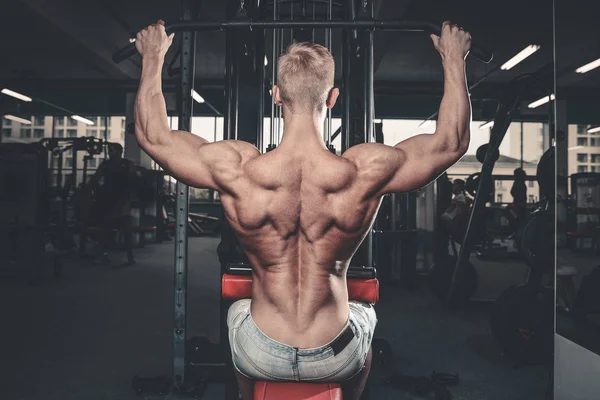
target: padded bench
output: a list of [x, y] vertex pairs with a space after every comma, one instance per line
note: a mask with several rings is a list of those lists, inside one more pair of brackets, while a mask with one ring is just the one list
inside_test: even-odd
[[[254, 389], [254, 400], [261, 400], [339, 400], [343, 399], [341, 385], [337, 383], [282, 382], [256, 381]], [[347, 274], [348, 293], [349, 299], [374, 304], [379, 300], [379, 283], [376, 277], [376, 272], [374, 268], [358, 267], [350, 267]], [[245, 264], [227, 264], [226, 272], [222, 277], [222, 297], [226, 300], [235, 300], [245, 298], [251, 298], [252, 290], [252, 281], [251, 268]]]

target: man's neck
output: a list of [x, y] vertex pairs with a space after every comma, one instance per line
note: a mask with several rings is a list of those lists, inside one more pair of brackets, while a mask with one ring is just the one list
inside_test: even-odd
[[323, 117], [317, 114], [293, 114], [289, 112], [284, 112], [284, 131], [280, 146], [286, 146], [290, 145], [296, 147], [313, 147], [326, 148], [323, 138]]

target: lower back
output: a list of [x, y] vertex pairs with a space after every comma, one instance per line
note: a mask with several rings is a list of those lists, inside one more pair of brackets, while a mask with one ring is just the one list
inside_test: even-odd
[[290, 346], [300, 348], [314, 348], [327, 344], [338, 335], [346, 324], [348, 319], [348, 297], [345, 277], [325, 272], [322, 266], [303, 266], [300, 270], [291, 266], [278, 266], [276, 271], [257, 271], [253, 280], [253, 288], [251, 314], [254, 321], [264, 334], [272, 339]]

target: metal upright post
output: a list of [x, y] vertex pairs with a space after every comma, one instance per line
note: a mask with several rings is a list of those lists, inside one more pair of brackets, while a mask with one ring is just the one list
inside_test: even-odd
[[[272, 69], [272, 85], [276, 85], [278, 60], [277, 53], [277, 36], [277, 29], [273, 29], [272, 36], [272, 63], [271, 61]], [[276, 107], [273, 96], [271, 103], [271, 118], [270, 141], [270, 145], [275, 145], [275, 134], [276, 124], [275, 120], [276, 116]], [[277, 0], [273, 0], [273, 20], [276, 21], [277, 19]]]
[[[175, 387], [179, 389], [184, 385], [185, 379], [186, 351], [186, 311], [187, 289], [187, 255], [188, 245], [187, 228], [189, 193], [189, 187], [181, 182], [176, 183], [176, 217], [175, 240], [175, 279], [174, 302], [174, 345], [173, 374]], [[179, 113], [178, 126], [179, 130], [190, 131], [193, 108], [192, 94], [195, 66], [195, 32], [183, 32], [181, 36], [181, 64]], [[181, 0], [182, 20], [190, 20], [194, 18], [193, 8], [194, 0]]]
[[343, 154], [350, 146], [350, 138], [351, 134], [350, 119], [351, 84], [350, 77], [352, 46], [351, 47], [350, 33], [346, 30], [343, 34], [342, 67], [343, 92], [342, 103], [342, 139], [341, 150]]
[[[374, 137], [373, 133], [374, 103], [374, 55], [373, 51], [374, 41], [374, 31], [370, 31], [366, 33], [367, 41], [367, 45], [365, 51], [365, 69], [366, 73], [365, 80], [365, 84], [364, 88], [365, 92], [364, 96], [365, 100], [364, 108], [365, 116], [364, 120], [365, 122], [365, 138], [364, 142], [368, 143], [372, 141]], [[373, 233], [371, 228], [367, 237], [367, 263], [369, 267], [373, 267]], [[366, 7], [367, 11], [371, 18], [373, 17], [373, 6], [372, 1], [363, 0], [363, 8]]]
[[258, 79], [259, 87], [258, 110], [257, 133], [257, 147], [261, 153], [263, 152], [264, 142], [263, 138], [264, 136], [264, 110], [265, 106], [264, 102], [265, 96], [265, 71], [266, 67], [264, 64], [264, 60], [266, 56], [266, 51], [264, 29], [261, 34], [262, 40], [257, 43], [258, 47], [258, 56], [256, 62], [259, 74]]

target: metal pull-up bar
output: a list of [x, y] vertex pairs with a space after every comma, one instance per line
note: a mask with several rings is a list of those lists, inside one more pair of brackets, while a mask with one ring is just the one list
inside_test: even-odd
[[[349, 20], [347, 21], [239, 21], [217, 22], [181, 21], [166, 25], [166, 31], [168, 35], [174, 32], [191, 31], [210, 31], [234, 29], [255, 29], [302, 28], [308, 29], [317, 28], [373, 30], [406, 31], [415, 31], [426, 32], [432, 34], [441, 35], [441, 24], [435, 24], [431, 22], [417, 21], [387, 21], [365, 20]], [[118, 63], [127, 59], [136, 53], [135, 42], [130, 44], [115, 52], [112, 57], [114, 62]], [[493, 53], [472, 43], [470, 54], [479, 60], [485, 63], [489, 63], [493, 58]]]

